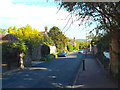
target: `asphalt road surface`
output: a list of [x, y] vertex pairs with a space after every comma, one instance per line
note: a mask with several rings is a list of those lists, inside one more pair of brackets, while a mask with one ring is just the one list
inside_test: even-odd
[[79, 68], [82, 62], [83, 54], [78, 54], [77, 52], [73, 52], [73, 53], [67, 55], [67, 57], [60, 57], [56, 59], [42, 63], [38, 65], [31, 67], [28, 68], [24, 70], [20, 70], [12, 73], [8, 75], [1, 77], [3, 78], [2, 83], [2, 88], [67, 88], [67, 87], [72, 85], [74, 81]]

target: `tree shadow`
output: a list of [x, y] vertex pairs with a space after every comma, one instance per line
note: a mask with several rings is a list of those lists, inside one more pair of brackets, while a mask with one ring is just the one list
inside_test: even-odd
[[3, 88], [68, 88], [65, 86], [72, 86], [73, 82], [78, 71], [78, 69], [81, 63], [82, 59], [79, 58], [84, 56], [77, 54], [77, 55], [75, 54], [71, 54], [71, 56], [75, 56], [76, 55], [76, 57], [75, 58], [67, 57], [67, 58], [65, 57], [59, 58], [49, 61], [45, 62], [35, 66], [29, 67], [23, 70], [17, 71], [9, 75], [3, 76], [2, 84]]

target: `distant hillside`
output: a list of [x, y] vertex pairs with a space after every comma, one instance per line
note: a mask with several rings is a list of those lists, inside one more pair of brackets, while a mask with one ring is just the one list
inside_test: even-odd
[[86, 41], [86, 39], [75, 39], [78, 41], [82, 42]]

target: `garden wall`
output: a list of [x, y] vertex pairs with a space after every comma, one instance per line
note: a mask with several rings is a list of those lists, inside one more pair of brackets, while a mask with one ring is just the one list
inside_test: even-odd
[[32, 60], [40, 60], [41, 56], [41, 45], [34, 47], [32, 54]]

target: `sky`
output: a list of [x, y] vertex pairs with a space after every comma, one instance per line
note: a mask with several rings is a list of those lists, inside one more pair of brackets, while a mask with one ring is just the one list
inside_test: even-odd
[[12, 27], [16, 26], [17, 28], [24, 27], [28, 24], [35, 28], [40, 32], [44, 31], [45, 26], [47, 26], [49, 30], [54, 26], [57, 26], [65, 35], [71, 39], [73, 39], [75, 37], [77, 39], [85, 39], [86, 37], [86, 30], [88, 35], [88, 30], [93, 30], [91, 29], [95, 28], [95, 24], [94, 23], [91, 27], [87, 27], [87, 28], [83, 25], [79, 27], [79, 25], [80, 21], [73, 23], [71, 27], [68, 30], [69, 24], [65, 27], [66, 24], [69, 18], [65, 19], [70, 13], [64, 9], [62, 9], [58, 11], [58, 3], [53, 0], [48, 0], [48, 2], [45, 0], [0, 0], [0, 28], [4, 29], [8, 29], [11, 25]]

